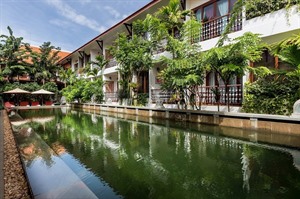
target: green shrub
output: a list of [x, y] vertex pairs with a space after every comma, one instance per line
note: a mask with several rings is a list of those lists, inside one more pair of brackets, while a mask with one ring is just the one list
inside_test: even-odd
[[95, 96], [95, 101], [99, 103], [101, 103], [103, 100], [104, 95], [103, 90], [103, 81], [100, 79], [98, 79], [92, 82], [93, 81], [83, 80], [85, 79], [81, 79], [77, 81], [72, 85], [70, 85], [63, 89], [62, 92], [63, 96], [65, 96], [67, 101], [70, 102], [77, 100], [80, 102], [90, 102], [93, 95]]
[[274, 78], [268, 77], [270, 78], [261, 79], [255, 82], [250, 84], [246, 84], [244, 97], [242, 110], [245, 112], [254, 113], [270, 114], [289, 115], [293, 112], [293, 105], [299, 98], [300, 86], [298, 81], [294, 79], [288, 78]]
[[137, 97], [137, 99], [138, 105], [142, 106], [146, 106], [148, 101], [149, 95], [148, 93], [139, 93]]

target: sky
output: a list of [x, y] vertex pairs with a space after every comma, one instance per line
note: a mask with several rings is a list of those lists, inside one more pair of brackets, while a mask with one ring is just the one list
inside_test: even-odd
[[0, 34], [8, 35], [7, 26], [10, 26], [13, 31], [14, 36], [19, 37], [23, 37], [23, 41], [28, 43], [33, 46], [39, 46], [43, 43], [49, 41], [56, 47], [60, 47], [62, 50], [72, 52], [112, 26], [128, 16], [151, 1], [152, 0], [0, 0]]

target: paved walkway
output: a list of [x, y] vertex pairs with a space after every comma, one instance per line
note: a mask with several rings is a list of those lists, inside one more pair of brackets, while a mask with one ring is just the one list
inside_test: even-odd
[[3, 158], [4, 152], [4, 138], [3, 134], [4, 136], [3, 119], [3, 110], [0, 110], [0, 199], [4, 198], [4, 178], [3, 171], [4, 165], [3, 167], [4, 160], [4, 156]]

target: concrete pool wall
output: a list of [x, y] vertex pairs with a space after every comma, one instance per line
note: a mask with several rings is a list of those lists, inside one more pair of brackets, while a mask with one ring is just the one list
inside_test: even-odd
[[135, 115], [153, 118], [169, 119], [172, 120], [187, 121], [197, 123], [209, 124], [222, 126], [229, 127], [234, 127], [239, 128], [260, 130], [269, 131], [273, 133], [280, 133], [296, 135], [300, 135], [300, 118], [285, 116], [278, 115], [256, 114], [246, 113], [205, 111], [193, 110], [186, 110], [157, 108], [139, 107], [117, 105], [99, 104], [93, 104], [85, 103], [83, 104], [75, 103], [70, 105], [73, 108], [77, 108], [85, 110], [92, 110], [126, 114]]

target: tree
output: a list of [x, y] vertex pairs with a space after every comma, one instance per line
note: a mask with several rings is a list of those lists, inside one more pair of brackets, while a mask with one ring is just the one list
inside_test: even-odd
[[1, 35], [0, 38], [1, 38], [0, 45], [0, 72], [2, 76], [8, 77], [8, 80], [11, 81], [13, 77], [17, 76], [17, 78], [21, 75], [27, 72], [28, 67], [24, 60], [27, 58], [28, 54], [26, 53], [27, 51], [28, 44], [22, 42], [23, 38], [21, 37], [15, 37], [11, 28], [8, 26], [7, 28], [9, 32], [9, 35]]
[[[229, 89], [228, 84], [229, 86], [231, 80], [235, 77], [239, 77], [243, 76], [245, 72], [249, 67], [249, 61], [254, 61], [252, 62], [258, 61], [261, 57], [262, 51], [265, 46], [261, 41], [258, 35], [248, 32], [242, 36], [234, 39], [229, 45], [217, 47], [211, 49], [205, 53], [204, 61], [209, 68], [218, 75], [219, 78], [224, 82], [225, 88], [225, 95], [228, 111], [230, 111], [229, 100]], [[218, 89], [219, 84], [216, 88]]]
[[51, 45], [51, 42], [45, 42], [39, 47], [40, 51], [41, 52], [34, 52], [31, 48], [31, 56], [33, 64], [32, 71], [31, 69], [31, 74], [34, 76], [34, 80], [40, 82], [44, 84], [46, 80], [47, 81], [51, 81], [49, 80], [54, 79], [56, 80], [56, 74], [58, 70], [58, 66], [57, 61], [58, 61], [60, 57], [59, 56], [60, 48]]
[[98, 76], [100, 70], [101, 72], [103, 68], [107, 65], [109, 61], [104, 58], [103, 56], [99, 55], [98, 54], [95, 58], [95, 61], [92, 61], [88, 63], [84, 69], [84, 72], [88, 75], [86, 76], [90, 76], [90, 75], [94, 77]]
[[190, 10], [182, 10], [180, 0], [170, 0], [169, 4], [166, 6], [164, 6], [161, 8], [159, 10], [156, 14], [157, 16], [161, 21], [161, 22], [165, 24], [167, 29], [171, 32], [171, 36], [174, 37], [176, 37], [175, 32], [175, 30], [180, 30], [182, 27], [184, 18], [192, 13], [191, 12]]
[[[194, 41], [200, 38], [201, 24], [192, 17], [191, 19], [184, 24], [181, 30], [182, 33], [180, 38], [169, 37], [169, 42], [168, 49], [172, 52], [173, 56], [171, 58], [167, 57], [163, 57], [162, 61], [166, 66], [160, 74], [160, 78], [163, 80], [162, 87], [165, 90], [172, 90], [176, 93], [173, 97], [173, 99], [178, 105], [178, 109], [180, 102], [186, 106], [185, 98], [189, 100], [190, 103], [194, 108], [195, 104], [195, 99], [199, 85], [203, 84], [204, 74], [205, 69], [203, 66], [201, 53], [199, 53], [200, 47]], [[195, 108], [201, 108], [200, 99], [199, 103], [199, 107]]]
[[61, 68], [59, 72], [59, 76], [60, 78], [64, 83], [64, 87], [67, 87], [68, 84], [72, 84], [71, 85], [75, 82], [76, 78], [75, 74], [74, 74], [70, 68], [69, 69], [65, 69]]
[[121, 76], [120, 85], [122, 86], [123, 92], [129, 94], [130, 90], [129, 84], [132, 80], [134, 83], [138, 83], [132, 78], [135, 74], [139, 80], [140, 73], [143, 71], [148, 71], [153, 65], [152, 61], [151, 46], [151, 41], [146, 39], [140, 34], [133, 35], [131, 39], [128, 39], [127, 35], [121, 33], [116, 41], [116, 45], [111, 48], [112, 55], [115, 57], [119, 64], [118, 70]]

